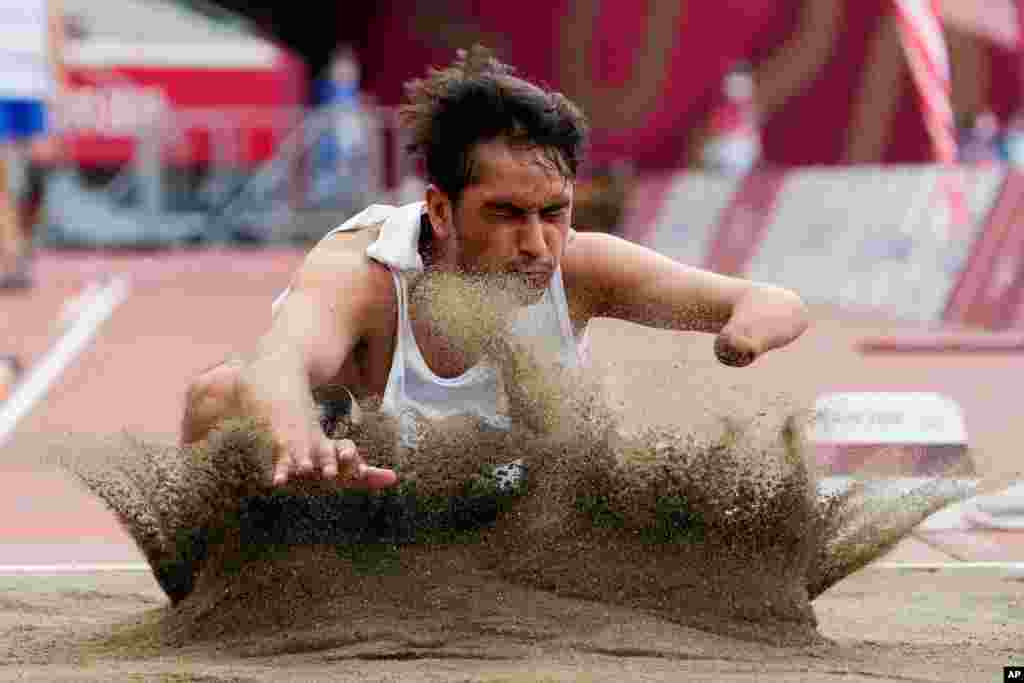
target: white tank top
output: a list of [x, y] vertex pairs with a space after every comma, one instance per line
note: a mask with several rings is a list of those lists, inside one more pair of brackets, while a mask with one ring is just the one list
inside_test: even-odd
[[[416, 341], [408, 313], [408, 294], [406, 276], [391, 268], [399, 306], [396, 344], [381, 410], [399, 419], [402, 445], [413, 446], [416, 440], [415, 424], [418, 416], [429, 421], [457, 415], [474, 415], [495, 429], [509, 429], [510, 421], [503, 407], [497, 372], [494, 367], [485, 362], [480, 362], [458, 377], [444, 378], [437, 375], [428, 367]], [[557, 352], [564, 367], [575, 368], [587, 362], [586, 330], [577, 339], [569, 313], [560, 268], [554, 272], [548, 288], [538, 302], [524, 308], [512, 323], [517, 334], [548, 340], [557, 344]]]
[[[422, 270], [423, 264], [416, 250], [424, 205], [419, 202], [400, 207], [374, 205], [327, 233], [321, 241], [328, 239], [339, 232], [355, 231], [373, 225], [381, 225], [380, 237], [365, 250], [368, 257], [387, 266], [393, 277], [398, 305], [396, 343], [381, 409], [400, 421], [402, 444], [413, 446], [416, 436], [416, 417], [432, 420], [463, 414], [475, 415], [497, 429], [508, 429], [510, 420], [501, 406], [501, 395], [497, 373], [494, 368], [482, 361], [458, 377], [442, 378], [429, 369], [416, 342], [408, 314], [407, 277]], [[523, 309], [513, 322], [513, 329], [518, 334], [550, 341], [564, 366], [575, 369], [588, 361], [588, 342], [586, 329], [577, 337], [570, 317], [560, 267], [554, 273], [547, 289], [539, 301]], [[290, 287], [277, 297], [271, 308], [275, 311], [289, 293]]]
[[42, 99], [52, 96], [55, 91], [49, 54], [49, 21], [47, 0], [0, 0], [0, 99]]

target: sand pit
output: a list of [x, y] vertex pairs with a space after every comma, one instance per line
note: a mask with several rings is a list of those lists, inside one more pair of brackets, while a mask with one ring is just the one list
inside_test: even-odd
[[[540, 654], [565, 663], [581, 653], [674, 661], [726, 656], [752, 662], [777, 648], [828, 648], [810, 601], [829, 586], [882, 553], [929, 512], [949, 501], [949, 492], [924, 491], [901, 499], [865, 499], [862, 490], [841, 499], [820, 501], [791, 407], [736, 414], [696, 433], [653, 427], [625, 432], [587, 376], [554, 372], [550, 360], [527, 340], [493, 333], [462, 340], [493, 359], [523, 390], [508, 397], [520, 428], [506, 436], [463, 420], [425, 427], [416, 452], [397, 448], [392, 422], [368, 409], [363, 424], [346, 426], [374, 464], [395, 466], [404, 482], [398, 491], [375, 494], [347, 492], [323, 484], [299, 483], [279, 492], [268, 489], [271, 449], [259, 430], [243, 422], [228, 423], [202, 446], [184, 451], [124, 438], [93, 448], [71, 448], [63, 462], [116, 511], [154, 568], [154, 574], [176, 604], [129, 617], [89, 639], [83, 650], [91, 661], [122, 661], [192, 652], [205, 657], [296, 657], [320, 653], [334, 661], [459, 661], [458, 670], [504, 670], [494, 661], [531, 662]], [[530, 487], [520, 495], [498, 495], [487, 466], [524, 458]]]
[[[941, 499], [923, 495], [900, 516], [864, 515], [870, 506], [859, 500], [855, 516], [847, 498], [822, 503], [791, 487], [744, 512], [738, 502], [760, 491], [736, 474], [720, 442], [702, 449], [687, 441], [686, 462], [693, 479], [664, 479], [683, 455], [664, 447], [646, 462], [566, 472], [555, 457], [572, 457], [536, 436], [501, 442], [492, 432], [489, 452], [495, 462], [507, 462], [512, 451], [528, 456], [531, 488], [522, 496], [499, 496], [464, 442], [474, 433], [448, 429], [446, 439], [427, 437], [434, 453], [451, 457], [420, 460], [414, 454], [381, 447], [374, 461], [407, 472], [407, 482], [396, 492], [368, 494], [302, 482], [285, 491], [268, 490], [270, 447], [250, 423], [228, 423], [203, 447], [184, 452], [124, 440], [117, 449], [77, 450], [73, 469], [82, 475], [88, 463], [103, 463], [83, 477], [122, 517], [176, 605], [119, 640], [125, 655], [157, 645], [179, 647], [201, 642], [243, 651], [323, 649], [356, 638], [364, 621], [374, 623], [376, 633], [398, 643], [443, 643], [479, 637], [482, 626], [514, 635], [533, 612], [572, 597], [618, 606], [703, 630], [776, 644], [806, 644], [820, 641], [810, 598], [888, 548]], [[141, 495], [147, 480], [129, 473], [150, 468], [155, 460], [165, 460], [158, 495]], [[722, 471], [735, 478], [733, 497], [708, 490], [707, 476], [728, 485]], [[594, 625], [568, 617], [561, 627], [587, 634]], [[388, 423], [370, 421], [359, 430], [364, 438]], [[727, 453], [744, 453], [732, 432]], [[282, 631], [288, 633], [289, 645], [280, 645]]]
[[[335, 613], [319, 631], [281, 629], [274, 635], [223, 640], [212, 639], [179, 646], [139, 642], [140, 634], [152, 633], [151, 624], [164, 618], [166, 599], [148, 573], [116, 573], [88, 576], [0, 576], [0, 680], [76, 681], [244, 682], [289, 680], [316, 681], [425, 681], [499, 683], [556, 683], [635, 680], [654, 681], [794, 682], [801, 681], [1001, 681], [1003, 665], [1024, 664], [1014, 613], [1024, 596], [1024, 582], [1007, 580], [987, 572], [899, 572], [869, 569], [841, 583], [816, 601], [822, 633], [832, 640], [814, 646], [778, 647], [717, 636], [669, 622], [635, 610], [567, 598], [490, 581], [456, 582], [449, 593], [438, 596], [437, 627], [419, 622], [401, 623], [402, 612], [385, 606], [376, 614], [364, 609], [349, 625]], [[461, 618], [450, 618], [444, 609], [453, 609]]]
[[[541, 345], [508, 332], [514, 287], [448, 276], [425, 279], [416, 290], [438, 326], [467, 353], [486, 357], [500, 369], [516, 429], [505, 435], [463, 419], [422, 426], [416, 450], [399, 448], [393, 421], [368, 409], [363, 423], [343, 427], [366, 451], [370, 463], [396, 468], [403, 480], [398, 490], [380, 493], [350, 492], [325, 483], [301, 482], [277, 491], [267, 488], [273, 457], [269, 442], [255, 423], [229, 422], [200, 446], [183, 450], [128, 439], [90, 458], [78, 451], [63, 463], [115, 510], [153, 567], [154, 574], [176, 607], [159, 624], [160, 638], [175, 643], [280, 629], [321, 628], [331, 614], [353, 615], [355, 604], [376, 611], [393, 598], [408, 620], [436, 621], [437, 604], [426, 598], [476, 575], [569, 596], [635, 608], [711, 632], [779, 644], [809, 643], [819, 639], [811, 599], [888, 549], [925, 516], [953, 499], [949, 492], [920, 491], [899, 500], [868, 500], [858, 491], [822, 501], [800, 435], [799, 415], [761, 410], [756, 417], [723, 419], [715, 433], [687, 434], [676, 428], [649, 428], [627, 435], [591, 376], [560, 370]], [[489, 467], [521, 458], [529, 472], [526, 492], [501, 494]]]

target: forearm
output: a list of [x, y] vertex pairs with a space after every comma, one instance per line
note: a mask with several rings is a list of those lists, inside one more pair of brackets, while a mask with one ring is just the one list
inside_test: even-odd
[[202, 440], [223, 421], [230, 418], [246, 417], [262, 420], [271, 419], [275, 404], [292, 404], [304, 408], [304, 384], [309, 385], [301, 376], [294, 359], [287, 354], [280, 354], [275, 357], [266, 354], [246, 356], [235, 355], [205, 371], [191, 381], [185, 399], [184, 412], [180, 430], [181, 445], [188, 445]]
[[271, 338], [262, 340], [253, 354], [243, 360], [240, 368], [238, 388], [240, 407], [244, 413], [258, 419], [272, 419], [272, 413], [288, 412], [298, 419], [313, 420], [316, 412], [312, 397], [313, 384], [302, 349], [292, 344], [282, 343]]
[[606, 317], [624, 320], [655, 328], [716, 333], [727, 324], [737, 303], [755, 283], [685, 265], [643, 246], [610, 236], [588, 234], [577, 237], [573, 252], [568, 255], [566, 267], [567, 287], [580, 309], [596, 317]]
[[289, 414], [303, 413], [303, 417], [308, 418], [315, 412], [312, 396], [313, 389], [330, 381], [336, 376], [354, 345], [355, 336], [337, 334], [342, 327], [331, 315], [332, 310], [316, 293], [299, 290], [292, 292], [279, 310], [269, 330], [258, 339], [252, 350], [240, 358], [240, 384], [246, 400], [252, 399]]
[[746, 365], [765, 352], [785, 346], [801, 335], [808, 327], [807, 311], [799, 296], [785, 288], [706, 272], [702, 272], [680, 285], [664, 285], [658, 290], [645, 293], [646, 302], [633, 301], [613, 311], [614, 316], [656, 328], [717, 334], [716, 352], [722, 362], [732, 365]]
[[574, 318], [610, 317], [659, 328], [717, 334], [716, 351], [722, 363], [745, 366], [762, 353], [785, 345], [797, 338], [807, 327], [807, 312], [799, 296], [782, 288], [687, 266], [645, 247], [605, 235], [580, 234], [562, 260], [566, 285], [577, 314]]
[[637, 285], [631, 289], [626, 288], [605, 297], [611, 302], [602, 315], [629, 321], [654, 328], [696, 332], [719, 333], [731, 319], [737, 306], [757, 285], [753, 283], [694, 269], [685, 269], [672, 263], [671, 269]]
[[662, 259], [651, 263], [650, 275], [638, 281], [635, 287], [623, 291], [616, 298], [618, 303], [611, 308], [613, 316], [653, 327], [715, 334], [728, 333], [749, 338], [765, 351], [785, 345], [800, 335], [807, 328], [807, 312], [801, 299], [793, 292], [782, 287], [683, 266]]

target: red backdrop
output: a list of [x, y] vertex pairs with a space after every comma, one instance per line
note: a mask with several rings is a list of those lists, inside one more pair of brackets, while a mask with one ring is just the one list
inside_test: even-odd
[[[369, 18], [360, 17], [362, 31], [347, 23], [343, 33], [354, 41], [364, 62], [364, 85], [386, 105], [401, 102], [403, 81], [423, 74], [425, 64], [445, 65], [457, 49], [481, 40], [529, 76], [561, 89], [583, 105], [595, 126], [591, 158], [597, 163], [630, 157], [642, 170], [685, 166], [711, 107], [719, 98], [720, 79], [737, 59], [753, 63], [764, 112], [765, 158], [779, 164], [831, 164], [843, 162], [916, 162], [929, 160], [930, 147], [890, 13], [891, 0], [817, 0], [808, 3], [767, 0], [679, 0], [619, 2], [608, 0], [520, 0], [513, 3], [455, 0], [439, 4], [425, 0], [383, 0]], [[1020, 99], [1018, 55], [985, 45], [992, 80], [986, 95], [1003, 112], [1017, 107]]]

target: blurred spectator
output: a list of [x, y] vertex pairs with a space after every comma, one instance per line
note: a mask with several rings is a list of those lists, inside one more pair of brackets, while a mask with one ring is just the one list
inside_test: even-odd
[[30, 286], [30, 254], [35, 216], [32, 210], [21, 216], [19, 197], [39, 195], [41, 182], [31, 163], [32, 151], [39, 161], [53, 154], [53, 150], [44, 144], [31, 149], [29, 144], [47, 131], [53, 103], [63, 79], [62, 61], [63, 31], [60, 8], [55, 0], [0, 0], [0, 289], [23, 289]]
[[316, 137], [312, 152], [310, 203], [315, 208], [356, 209], [363, 204], [370, 189], [370, 129], [360, 97], [360, 66], [355, 52], [350, 46], [340, 46], [330, 64], [327, 78], [318, 83], [318, 109], [313, 121], [313, 130]]
[[1004, 133], [1002, 142], [1003, 150], [1003, 156], [1009, 165], [1017, 169], [1024, 168], [1024, 112], [1018, 112], [1011, 117]]
[[708, 126], [708, 131], [702, 155], [702, 166], [708, 170], [733, 175], [742, 175], [751, 170], [760, 157], [760, 140], [754, 95], [754, 84], [749, 68], [741, 64], [726, 76], [723, 83], [723, 102], [712, 111]]
[[621, 235], [626, 207], [635, 177], [635, 169], [625, 161], [597, 169], [587, 177], [578, 180], [574, 197], [573, 220], [576, 230], [601, 232]]
[[80, 13], [74, 13], [64, 12], [63, 20], [64, 34], [64, 39], [66, 42], [86, 40], [90, 34], [87, 20]]
[[959, 138], [959, 162], [966, 164], [984, 165], [1000, 162], [999, 138], [999, 125], [998, 120], [992, 112], [986, 111], [969, 118], [965, 124], [960, 125]]

